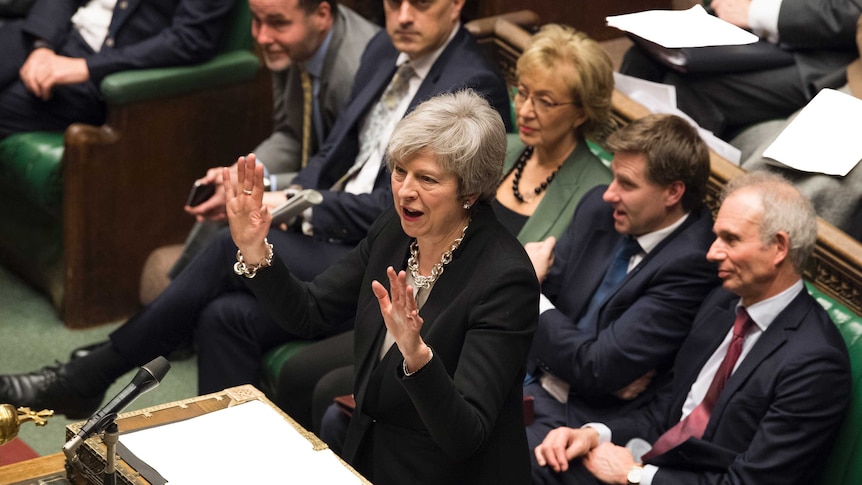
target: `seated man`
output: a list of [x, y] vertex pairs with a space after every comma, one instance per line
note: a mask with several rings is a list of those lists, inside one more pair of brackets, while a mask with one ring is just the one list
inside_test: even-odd
[[[769, 170], [778, 171], [791, 182], [811, 201], [818, 215], [856, 239], [862, 242], [862, 168], [858, 165], [843, 177], [797, 171], [793, 169], [778, 167], [768, 162], [763, 156], [764, 151], [768, 148], [795, 117], [796, 113], [788, 119], [774, 120], [756, 124], [746, 129], [731, 140], [731, 144], [740, 149], [742, 153], [741, 167], [749, 171], [758, 170]], [[847, 83], [837, 90], [862, 99], [862, 58], [856, 58], [846, 69]], [[857, 22], [856, 40], [858, 52], [862, 57], [862, 15]], [[812, 140], [811, 143], [825, 143], [821, 140]]]
[[[361, 55], [369, 40], [380, 29], [344, 5], [339, 6], [335, 0], [281, 0], [275, 1], [249, 0], [252, 16], [252, 33], [268, 69], [272, 71], [274, 128], [272, 134], [255, 148], [254, 153], [267, 169], [270, 192], [265, 194], [265, 202], [272, 210], [286, 199], [283, 189], [287, 189], [291, 180], [323, 143], [347, 102]], [[198, 183], [215, 185], [215, 194], [203, 203], [185, 209], [199, 221], [192, 230], [180, 259], [171, 268], [169, 277], [174, 278], [226, 222], [223, 191], [221, 184], [221, 167], [211, 169]], [[309, 90], [309, 113], [305, 112], [305, 90]]]
[[217, 50], [227, 16], [235, 4], [235, 0], [136, 0], [109, 2], [94, 0], [37, 0], [25, 19], [10, 22], [0, 27], [0, 104], [0, 140], [16, 132], [47, 130], [64, 130], [70, 123], [81, 122], [97, 125], [104, 123], [105, 107], [99, 85], [105, 76], [120, 71], [199, 63], [211, 58]]
[[621, 73], [645, 79], [675, 85], [678, 107], [693, 118], [699, 125], [727, 140], [744, 127], [765, 120], [786, 117], [803, 106], [822, 88], [838, 86], [845, 67], [853, 58], [853, 41], [856, 19], [862, 11], [862, 4], [854, 0], [786, 0], [773, 2], [765, 0], [712, 0], [709, 4], [718, 17], [740, 27], [751, 30], [762, 38], [792, 52], [793, 58], [787, 66], [742, 72], [679, 73], [654, 60], [639, 47], [630, 48], [620, 68]]
[[[671, 377], [649, 406], [601, 424], [597, 422], [578, 429], [564, 427], [553, 430], [535, 450], [538, 463], [556, 472], [560, 483], [743, 483], [816, 484], [850, 399], [850, 366], [846, 345], [826, 312], [805, 290], [801, 277], [803, 264], [815, 245], [817, 231], [816, 216], [810, 204], [799, 192], [779, 176], [762, 171], [739, 176], [727, 185], [714, 228], [717, 237], [706, 256], [717, 264], [723, 284], [707, 297], [676, 359]], [[632, 437], [643, 437], [654, 445], [643, 457], [644, 466], [638, 465], [629, 449], [607, 442], [625, 443]]]
[[[663, 374], [670, 366], [679, 346], [688, 334], [694, 316], [705, 295], [718, 284], [714, 266], [704, 258], [711, 239], [712, 217], [703, 202], [709, 170], [708, 149], [690, 123], [672, 115], [651, 115], [634, 121], [610, 136], [607, 143], [614, 156], [611, 166], [614, 178], [610, 186], [595, 188], [583, 198], [567, 231], [555, 248], [553, 239], [526, 245], [543, 286], [539, 322], [527, 363], [528, 377], [524, 393], [535, 397], [535, 421], [526, 428], [530, 447], [538, 445], [550, 430], [562, 426], [580, 426], [588, 422], [624, 415], [643, 406], [654, 396], [655, 386], [648, 385], [654, 373]], [[556, 476], [534, 462], [533, 483], [555, 483]]]
[[[296, 177], [295, 182], [322, 192], [324, 200], [304, 223], [303, 231], [272, 229], [268, 235], [278, 255], [298, 278], [308, 280], [353, 248], [366, 234], [369, 226], [392, 202], [389, 177], [381, 156], [396, 122], [421, 102], [437, 94], [470, 88], [486, 97], [505, 122], [510, 121], [508, 95], [502, 79], [458, 19], [465, 0], [432, 0], [420, 3], [385, 1], [386, 27], [370, 41], [362, 57], [350, 101], [338, 119], [323, 148]], [[161, 295], [109, 336], [110, 342], [69, 363], [26, 374], [0, 376], [0, 401], [38, 408], [49, 408], [72, 417], [86, 417], [100, 403], [108, 386], [122, 374], [161, 355], [165, 355], [195, 336], [198, 344], [199, 392], [210, 393], [232, 386], [259, 382], [262, 355], [269, 349], [294, 337], [267, 315], [235, 271], [253, 267], [256, 262], [238, 263], [231, 236], [225, 229], [173, 281]]]

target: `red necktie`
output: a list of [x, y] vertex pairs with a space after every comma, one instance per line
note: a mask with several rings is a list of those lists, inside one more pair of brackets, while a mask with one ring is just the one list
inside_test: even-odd
[[659, 437], [650, 451], [643, 456], [644, 461], [664, 453], [684, 442], [690, 437], [700, 438], [703, 434], [707, 424], [713, 407], [731, 374], [735, 365], [741, 354], [745, 337], [753, 323], [744, 307], [740, 307], [733, 328], [733, 334], [725, 357], [717, 371], [703, 400], [689, 415]]

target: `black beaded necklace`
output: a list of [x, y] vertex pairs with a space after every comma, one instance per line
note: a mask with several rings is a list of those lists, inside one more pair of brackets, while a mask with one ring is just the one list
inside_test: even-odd
[[[516, 199], [521, 203], [526, 203], [525, 199], [519, 191], [519, 181], [526, 163], [531, 156], [534, 150], [533, 146], [527, 146], [524, 150], [516, 163], [514, 168], [513, 189], [513, 193]], [[562, 166], [562, 163], [540, 185], [534, 189], [535, 195], [539, 195], [542, 191], [546, 190]]]

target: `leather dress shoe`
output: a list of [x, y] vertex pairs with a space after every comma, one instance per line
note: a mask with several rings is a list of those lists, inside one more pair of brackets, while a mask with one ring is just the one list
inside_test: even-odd
[[94, 413], [104, 398], [104, 391], [98, 395], [89, 397], [82, 397], [70, 382], [65, 365], [47, 366], [38, 371], [22, 374], [0, 375], [0, 402], [9, 403], [17, 407], [27, 406], [34, 410], [51, 409], [58, 414], [63, 414], [70, 419], [85, 419]]
[[78, 359], [86, 356], [98, 348], [109, 343], [110, 342], [106, 340], [82, 346], [75, 349], [70, 353], [70, 360]]

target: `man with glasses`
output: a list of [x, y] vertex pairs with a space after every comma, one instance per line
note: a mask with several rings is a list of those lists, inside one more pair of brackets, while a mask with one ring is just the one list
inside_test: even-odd
[[[542, 285], [539, 322], [527, 363], [528, 374], [524, 393], [535, 398], [535, 421], [526, 427], [530, 449], [540, 444], [550, 430], [561, 426], [578, 427], [591, 421], [605, 422], [613, 416], [626, 414], [646, 404], [654, 396], [653, 376], [664, 374], [689, 331], [696, 311], [706, 294], [718, 284], [715, 267], [704, 258], [712, 240], [710, 212], [702, 205], [709, 173], [709, 151], [693, 127], [674, 115], [651, 115], [631, 123], [608, 138], [608, 146], [615, 154], [612, 162], [613, 180], [610, 185], [597, 187], [584, 196], [565, 235], [555, 247], [553, 239], [526, 245]], [[556, 483], [559, 475], [541, 466], [533, 459], [533, 483]]]

